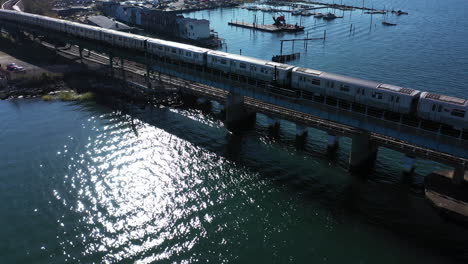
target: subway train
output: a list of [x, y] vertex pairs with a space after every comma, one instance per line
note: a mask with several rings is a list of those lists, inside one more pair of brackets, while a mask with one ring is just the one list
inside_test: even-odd
[[442, 95], [371, 81], [279, 63], [207, 49], [190, 45], [121, 32], [63, 20], [21, 12], [5, 10], [0, 10], [0, 19], [35, 27], [51, 30], [81, 38], [98, 41], [113, 46], [144, 52], [156, 58], [163, 59], [216, 71], [227, 78], [234, 76], [262, 84], [266, 87], [275, 87], [271, 90], [288, 91], [288, 96], [312, 100], [316, 98], [332, 98], [358, 105], [369, 106], [375, 109], [384, 110], [403, 115], [417, 117], [421, 119], [436, 122], [466, 133], [468, 132], [468, 100]]

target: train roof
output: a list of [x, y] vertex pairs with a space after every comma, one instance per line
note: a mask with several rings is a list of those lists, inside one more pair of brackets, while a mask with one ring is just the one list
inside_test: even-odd
[[187, 44], [175, 42], [164, 40], [153, 38], [148, 38], [148, 41], [154, 43], [162, 45], [167, 45], [172, 47], [190, 50], [192, 51], [203, 52], [209, 51], [209, 49], [204, 48]]
[[300, 67], [296, 67], [292, 70], [295, 72], [297, 72], [307, 74], [318, 76], [319, 76], [324, 72], [316, 70], [307, 68]]
[[385, 84], [381, 84], [377, 87], [380, 89], [382, 89], [400, 93], [408, 95], [415, 95], [419, 93], [421, 91], [415, 89], [400, 87], [400, 86]]
[[450, 103], [460, 105], [464, 105], [468, 106], [468, 100], [454, 97], [443, 95], [432, 93], [427, 92], [423, 92], [421, 95], [422, 98], [430, 99], [432, 100]]
[[226, 58], [249, 63], [254, 64], [280, 68], [285, 70], [293, 68], [294, 66], [289, 65], [275, 62], [268, 61], [256, 58], [245, 56], [234, 54], [232, 54], [220, 51], [215, 51], [209, 50], [208, 54], [217, 56], [226, 57]]
[[346, 83], [357, 86], [371, 88], [376, 88], [382, 83], [374, 82], [376, 81], [365, 80], [357, 78], [331, 73], [329, 73], [325, 72], [321, 74], [321, 77], [331, 80], [340, 81], [338, 82]]

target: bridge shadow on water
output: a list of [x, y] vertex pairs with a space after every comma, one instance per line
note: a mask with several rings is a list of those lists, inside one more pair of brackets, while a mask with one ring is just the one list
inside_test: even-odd
[[[420, 193], [415, 192], [414, 182], [421, 182], [421, 176], [410, 176], [402, 174], [399, 169], [378, 160], [374, 168], [365, 173], [348, 173], [347, 163], [350, 139], [342, 139], [338, 150], [326, 151], [326, 134], [310, 128], [308, 137], [295, 137], [290, 123], [285, 122], [284, 128], [268, 128], [260, 114], [253, 128], [229, 132], [222, 123], [222, 114], [216, 104], [207, 103], [190, 107], [184, 106], [173, 108], [158, 108], [140, 105], [116, 104], [111, 100], [99, 100], [113, 110], [121, 113], [121, 117], [138, 137], [140, 126], [150, 125], [227, 159], [252, 172], [262, 181], [270, 182], [280, 188], [284, 188], [289, 191], [291, 196], [299, 196], [302, 203], [318, 204], [327, 210], [335, 221], [339, 223], [358, 221], [386, 230], [398, 233], [408, 243], [421, 245], [444, 256], [464, 261], [468, 261], [467, 242], [468, 229], [446, 221], [442, 219]], [[94, 105], [84, 106], [91, 112], [108, 110], [98, 110]]]

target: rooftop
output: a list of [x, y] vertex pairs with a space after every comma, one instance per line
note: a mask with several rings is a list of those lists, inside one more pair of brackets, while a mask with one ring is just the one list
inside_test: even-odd
[[89, 16], [87, 19], [90, 23], [99, 27], [116, 30], [123, 31], [127, 31], [132, 30], [132, 27], [130, 27], [122, 23], [113, 20], [104, 16], [99, 15], [97, 16]]

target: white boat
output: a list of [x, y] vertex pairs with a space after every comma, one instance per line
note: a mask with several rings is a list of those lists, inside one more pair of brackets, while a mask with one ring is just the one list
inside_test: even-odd
[[301, 15], [304, 10], [300, 9], [296, 9], [292, 11], [292, 15]]

